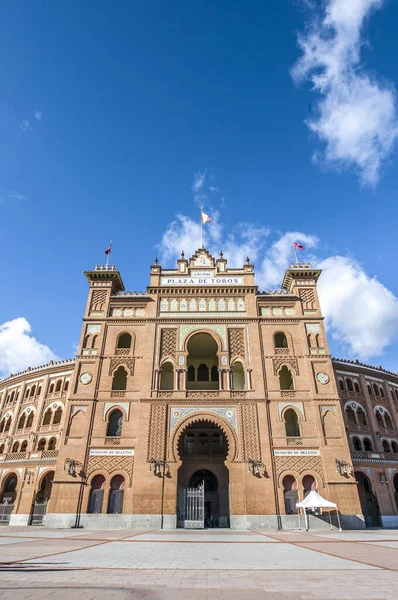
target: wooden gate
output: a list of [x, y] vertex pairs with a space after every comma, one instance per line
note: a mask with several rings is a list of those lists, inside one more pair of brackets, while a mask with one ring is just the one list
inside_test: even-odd
[[45, 501], [37, 501], [34, 503], [30, 521], [30, 525], [34, 525], [38, 526], [43, 525], [43, 522], [45, 514], [46, 514], [47, 500], [43, 500]]
[[0, 503], [0, 525], [9, 525], [10, 520], [13, 509], [13, 503], [9, 503], [6, 501], [2, 503]]
[[185, 511], [184, 528], [189, 529], [204, 529], [204, 481], [196, 488], [189, 488], [185, 490]]

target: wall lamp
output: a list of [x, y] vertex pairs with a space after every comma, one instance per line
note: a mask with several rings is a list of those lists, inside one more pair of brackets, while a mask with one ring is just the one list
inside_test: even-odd
[[388, 480], [385, 472], [384, 471], [380, 471], [382, 472], [379, 472], [380, 483], [383, 484], [388, 484]]
[[152, 469], [155, 476], [161, 476], [161, 469], [163, 466], [165, 475], [168, 476], [170, 475], [170, 468], [169, 464], [165, 461], [152, 459], [149, 462], [148, 472], [152, 472]]
[[348, 470], [351, 466], [349, 463], [343, 460], [336, 459], [335, 462], [336, 469], [336, 473], [338, 473], [345, 476], [349, 475]]
[[76, 467], [78, 466], [82, 466], [82, 463], [71, 458], [66, 458], [64, 464], [63, 470], [65, 471], [67, 470], [69, 475], [74, 477], [77, 475], [76, 471]]
[[264, 463], [259, 460], [255, 459], [250, 459], [249, 457], [248, 462], [248, 473], [251, 473], [250, 472], [255, 476], [259, 476], [260, 474], [260, 468], [264, 468], [264, 472], [266, 473], [266, 467]]

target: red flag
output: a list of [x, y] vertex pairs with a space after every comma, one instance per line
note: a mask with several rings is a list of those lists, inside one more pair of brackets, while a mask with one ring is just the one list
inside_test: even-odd
[[304, 246], [299, 244], [296, 242], [294, 242], [294, 248], [296, 249], [305, 250], [305, 247]]
[[108, 247], [105, 251], [104, 253], [107, 255], [109, 255], [111, 252], [112, 247], [112, 243], [111, 241]]

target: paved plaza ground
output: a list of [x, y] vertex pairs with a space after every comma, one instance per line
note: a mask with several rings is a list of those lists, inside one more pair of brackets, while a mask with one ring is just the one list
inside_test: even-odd
[[353, 599], [398, 599], [398, 530], [377, 530], [333, 532], [238, 531], [222, 530], [201, 531], [95, 530], [48, 529], [35, 527], [1, 527], [0, 532], [0, 599], [92, 599], [198, 600], [207, 599], [234, 600]]

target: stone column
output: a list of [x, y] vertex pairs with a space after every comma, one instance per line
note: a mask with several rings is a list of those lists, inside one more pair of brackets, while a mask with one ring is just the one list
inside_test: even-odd
[[247, 368], [247, 390], [250, 391], [252, 390], [252, 380], [251, 376], [252, 370], [250, 367], [248, 370]]
[[175, 369], [174, 374], [174, 384], [173, 388], [174, 390], [178, 390], [179, 388], [179, 377], [180, 369]]
[[218, 368], [219, 378], [219, 390], [223, 391], [222, 390], [224, 389], [223, 380], [223, 369]]
[[161, 368], [159, 368], [155, 370], [155, 374], [154, 387], [155, 391], [158, 391], [159, 389], [159, 384], [160, 378]]
[[180, 389], [185, 391], [187, 386], [187, 369], [185, 368], [180, 370], [181, 374]]
[[230, 391], [232, 387], [231, 382], [232, 384], [231, 379], [232, 369], [228, 369], [226, 370], [227, 382], [227, 391]]

